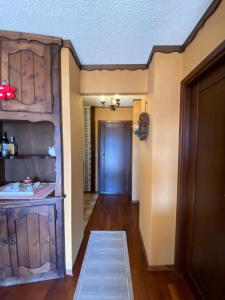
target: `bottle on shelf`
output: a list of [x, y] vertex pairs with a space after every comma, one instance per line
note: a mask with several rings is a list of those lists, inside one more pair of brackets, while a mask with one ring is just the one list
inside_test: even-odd
[[4, 132], [1, 139], [1, 154], [4, 158], [5, 157], [8, 155], [8, 149], [9, 141], [7, 135], [7, 134], [8, 133]]
[[18, 145], [15, 139], [15, 137], [9, 137], [8, 152], [8, 154], [14, 156], [14, 155], [18, 155]]

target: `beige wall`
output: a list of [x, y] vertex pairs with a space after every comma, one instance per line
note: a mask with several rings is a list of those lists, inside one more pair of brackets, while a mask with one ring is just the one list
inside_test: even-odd
[[[137, 136], [133, 134], [132, 139], [132, 202], [136, 202], [140, 200], [139, 190], [140, 190], [140, 163], [140, 143], [141, 143]], [[133, 124], [134, 126], [138, 125], [139, 116], [141, 112], [141, 99], [137, 100], [135, 99], [133, 102]]]
[[98, 122], [101, 121], [132, 121], [133, 119], [133, 109], [131, 108], [119, 108], [115, 111], [112, 111], [108, 109], [100, 108], [95, 108], [95, 135], [96, 141], [95, 145], [96, 149], [96, 192], [98, 189]]
[[175, 230], [176, 220], [177, 190], [178, 145], [179, 136], [178, 132], [179, 118], [180, 88], [180, 81], [210, 53], [214, 49], [225, 39], [225, 1], [223, 0], [220, 6], [217, 10], [207, 21], [204, 26], [199, 32], [192, 43], [186, 49], [184, 53], [178, 54], [179, 53], [166, 54], [156, 53], [149, 67], [148, 80], [147, 110], [150, 114], [151, 120], [150, 135], [147, 141], [141, 144], [141, 179], [140, 202], [140, 227], [150, 266], [174, 264]]
[[143, 94], [147, 93], [147, 70], [142, 70], [132, 71], [126, 70], [104, 71], [105, 70], [100, 71], [96, 70], [97, 71], [86, 71], [82, 70], [81, 73], [81, 94], [132, 94], [130, 95], [139, 94]]
[[147, 104], [146, 109], [150, 116], [150, 135], [147, 141], [141, 142], [141, 186], [140, 209], [140, 227], [149, 261], [149, 265], [164, 265], [173, 263], [174, 251], [175, 223], [176, 207], [177, 179], [179, 119], [179, 107], [180, 95], [179, 84], [182, 77], [182, 55], [177, 53], [168, 54], [156, 53], [150, 66], [149, 71], [149, 94], [146, 98]]
[[68, 274], [72, 274], [72, 268], [80, 246], [83, 236], [83, 147], [82, 108], [83, 110], [82, 99], [79, 93], [80, 89], [80, 71], [75, 62], [68, 48], [62, 48], [61, 53], [61, 65], [62, 87], [62, 108], [63, 130], [64, 171], [64, 191], [66, 196], [64, 204], [65, 232], [65, 245], [66, 269]]

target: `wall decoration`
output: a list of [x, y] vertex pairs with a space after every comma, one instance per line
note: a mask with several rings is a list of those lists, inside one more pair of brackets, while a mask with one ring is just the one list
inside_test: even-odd
[[144, 112], [142, 113], [141, 113], [139, 117], [138, 124], [137, 128], [134, 130], [134, 134], [141, 140], [146, 140], [148, 136], [149, 132], [149, 128], [150, 118], [148, 113]]
[[0, 82], [0, 100], [6, 100], [15, 99], [15, 89], [14, 87], [9, 85], [7, 82], [7, 81], [4, 80]]
[[90, 106], [84, 106], [83, 112], [84, 126], [84, 184], [83, 189], [84, 187], [84, 191], [88, 192], [91, 191], [91, 110]]

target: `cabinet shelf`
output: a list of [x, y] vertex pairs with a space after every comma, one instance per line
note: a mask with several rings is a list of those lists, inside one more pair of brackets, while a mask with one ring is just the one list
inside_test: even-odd
[[18, 155], [14, 156], [10, 155], [6, 157], [4, 157], [0, 156], [0, 160], [14, 160], [29, 159], [54, 159], [56, 158], [48, 155]]

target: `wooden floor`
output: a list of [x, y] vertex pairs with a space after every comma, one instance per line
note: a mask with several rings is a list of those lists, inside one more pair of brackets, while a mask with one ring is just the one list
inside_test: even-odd
[[39, 283], [10, 287], [6, 287], [0, 288], [0, 300], [72, 300], [86, 247], [90, 231], [93, 230], [125, 230], [127, 234], [133, 284], [135, 300], [192, 300], [194, 299], [187, 285], [182, 277], [173, 271], [157, 272], [151, 272], [147, 271], [146, 263], [143, 249], [138, 227], [138, 205], [131, 205], [127, 196], [100, 196], [93, 211], [92, 215], [86, 228], [84, 239], [78, 257], [74, 270], [74, 276], [63, 279], [47, 281]]

